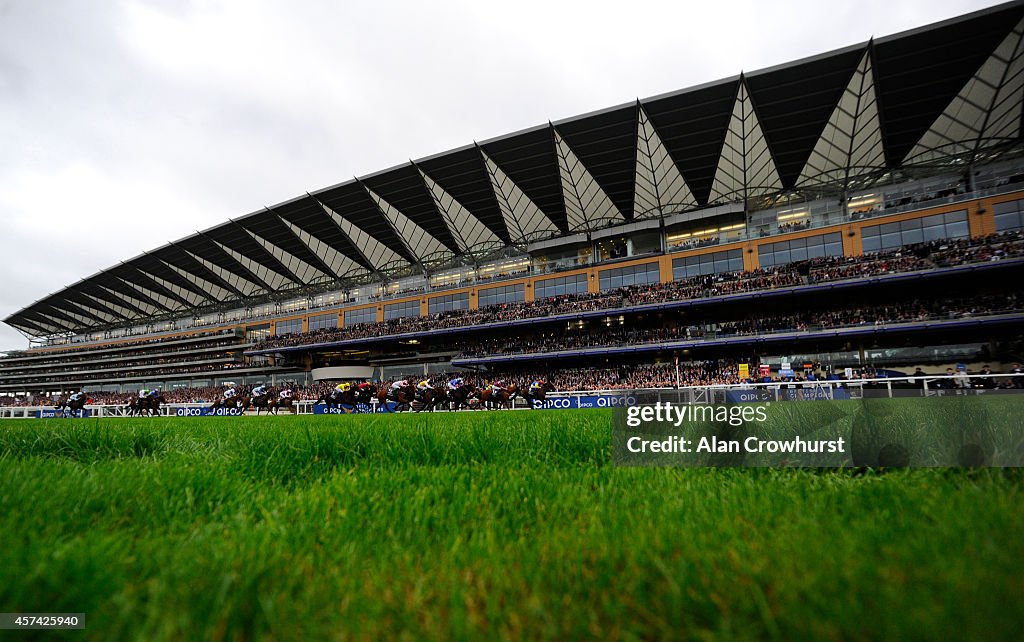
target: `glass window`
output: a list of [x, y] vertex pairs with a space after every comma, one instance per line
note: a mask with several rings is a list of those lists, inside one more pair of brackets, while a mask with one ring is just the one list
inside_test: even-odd
[[969, 234], [966, 209], [954, 212], [934, 215], [876, 226], [869, 226], [862, 229], [863, 248], [865, 252], [869, 252], [892, 249], [917, 243], [945, 239], [967, 238]]
[[428, 310], [429, 314], [435, 314], [459, 310], [469, 310], [469, 292], [464, 292], [456, 294], [432, 297], [428, 301]]
[[996, 214], [995, 218], [996, 228], [997, 232], [1004, 232], [1024, 229], [1024, 213], [1018, 212], [1010, 212], [1003, 214]]
[[924, 238], [923, 229], [919, 227], [911, 229], [902, 232], [902, 244], [913, 244], [923, 242]]
[[945, 227], [946, 233], [946, 238], [956, 239], [969, 238], [969, 226], [966, 220], [957, 222], [947, 223]]
[[966, 211], [957, 211], [953, 212], [944, 214], [944, 222], [947, 224], [962, 222], [966, 222], [967, 217], [966, 215]]
[[536, 283], [535, 298], [538, 300], [559, 296], [587, 293], [587, 274], [580, 274], [565, 277], [559, 277], [541, 280]]
[[829, 256], [843, 256], [841, 233], [833, 233], [831, 234], [817, 235], [773, 243], [765, 243], [758, 247], [760, 267], [769, 267], [814, 258]]
[[276, 324], [275, 332], [278, 336], [286, 334], [298, 333], [302, 333], [302, 318], [298, 319], [291, 319], [279, 321]]
[[660, 282], [660, 272], [657, 262], [646, 263], [646, 264], [603, 270], [599, 272], [599, 283], [601, 291], [622, 287]]
[[352, 310], [346, 310], [344, 316], [344, 321], [345, 327], [350, 327], [357, 324], [376, 322], [376, 307], [370, 307], [360, 308]]
[[[924, 241], [931, 241], [943, 238], [944, 234], [944, 226], [927, 226], [922, 229], [922, 237]], [[894, 247], [901, 245], [898, 238], [895, 242], [890, 240], [890, 245], [882, 245], [887, 248]]]
[[523, 283], [512, 285], [488, 288], [479, 290], [478, 295], [478, 307], [484, 307], [509, 303], [519, 303], [525, 301], [525, 288]]
[[902, 235], [899, 231], [895, 233], [881, 235], [881, 246], [886, 249], [903, 246]]
[[418, 299], [406, 301], [385, 305], [384, 310], [384, 321], [395, 319], [419, 316], [420, 312], [420, 303]]
[[678, 258], [673, 260], [673, 279], [678, 280], [695, 276], [725, 272], [737, 272], [743, 270], [743, 264], [742, 251], [737, 249]]
[[251, 326], [246, 329], [246, 341], [255, 343], [267, 339], [269, 336], [269, 323], [257, 326]]
[[994, 207], [995, 222], [997, 232], [1002, 232], [1019, 230], [1024, 229], [1024, 200], [1017, 200], [996, 204]]
[[332, 329], [337, 328], [337, 324], [338, 318], [337, 314], [322, 314], [309, 317], [309, 324], [308, 328], [310, 332], [322, 329]]

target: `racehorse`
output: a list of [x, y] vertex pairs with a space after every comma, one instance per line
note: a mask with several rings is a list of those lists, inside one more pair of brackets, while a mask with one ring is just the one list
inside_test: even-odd
[[278, 414], [279, 409], [284, 408], [288, 410], [291, 414], [295, 414], [297, 410], [294, 404], [294, 399], [291, 397], [285, 397], [283, 398], [279, 397], [274, 399], [272, 408], [275, 415]]
[[261, 398], [253, 398], [251, 407], [255, 408], [258, 417], [261, 409], [265, 409], [269, 415], [272, 412], [275, 416], [279, 414], [279, 410], [283, 408], [288, 410], [292, 414], [296, 414], [297, 410], [292, 397], [282, 397], [269, 394]]
[[151, 416], [158, 416], [160, 407], [162, 404], [166, 403], [166, 399], [161, 395], [153, 397], [149, 396], [137, 400], [137, 410], [140, 415], [144, 412], [146, 412]]
[[545, 381], [542, 386], [536, 389], [529, 388], [524, 396], [526, 399], [531, 409], [533, 409], [537, 407], [534, 402], [542, 403], [545, 401], [547, 392], [554, 392], [556, 389], [552, 383]]
[[162, 396], [158, 397], [160, 401], [153, 405], [153, 397], [145, 396], [147, 397], [134, 397], [127, 403], [125, 407], [129, 416], [140, 416], [144, 414], [152, 416], [159, 410], [160, 404], [167, 402]]
[[148, 410], [148, 397], [132, 397], [128, 403], [125, 406], [128, 416], [132, 416], [141, 415]]
[[378, 401], [383, 413], [387, 411], [387, 401], [394, 401], [396, 405], [395, 411], [400, 412], [403, 406], [408, 410], [412, 410], [412, 403], [416, 400], [415, 393], [415, 386], [410, 384], [394, 391], [387, 387], [382, 386], [377, 393]]
[[372, 401], [378, 394], [378, 388], [372, 383], [361, 389], [358, 387], [354, 388], [354, 404], [357, 412], [373, 412]]
[[342, 394], [334, 389], [330, 389], [322, 394], [315, 400], [314, 405], [327, 404], [327, 413], [330, 413], [333, 407], [342, 405]]
[[214, 414], [216, 410], [223, 409], [226, 411], [233, 410], [237, 410], [239, 414], [243, 414], [251, 405], [251, 398], [244, 395], [238, 395], [229, 399], [219, 399], [213, 402], [207, 410], [208, 415]]
[[449, 401], [447, 390], [443, 387], [426, 390], [418, 395], [418, 401], [421, 403], [417, 406], [413, 406], [413, 410], [417, 412], [425, 410], [431, 412], [436, 408]]
[[251, 399], [251, 405], [256, 411], [258, 417], [262, 408], [269, 414], [272, 410], [276, 415], [277, 399], [268, 394], [265, 394]]
[[55, 406], [55, 411], [61, 411], [62, 417], [66, 418], [79, 413], [83, 410], [85, 405], [92, 402], [92, 399], [85, 398], [81, 398], [77, 400], [73, 400], [69, 398], [60, 400]]
[[512, 409], [512, 402], [518, 393], [518, 389], [517, 385], [513, 383], [496, 393], [492, 388], [487, 388], [480, 391], [478, 397], [482, 405], [486, 408], [500, 409], [503, 408]]
[[479, 401], [474, 397], [477, 390], [474, 384], [470, 383], [465, 383], [457, 389], [448, 392], [448, 399], [451, 409], [456, 411], [464, 406], [470, 409], [474, 409], [475, 402]]

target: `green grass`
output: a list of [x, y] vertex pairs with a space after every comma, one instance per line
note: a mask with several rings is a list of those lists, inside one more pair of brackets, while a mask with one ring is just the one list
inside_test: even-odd
[[[87, 631], [61, 634], [60, 639], [139, 640], [499, 639], [846, 638], [1017, 638], [1024, 618], [1024, 497], [1018, 470], [901, 470], [888, 473], [783, 469], [622, 468], [611, 465], [611, 412], [594, 410], [414, 416], [0, 421], [0, 612], [87, 612]], [[5, 639], [40, 639], [38, 633], [21, 632]]]

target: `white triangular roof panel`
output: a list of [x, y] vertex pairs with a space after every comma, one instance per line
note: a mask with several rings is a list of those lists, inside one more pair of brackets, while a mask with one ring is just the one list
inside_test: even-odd
[[695, 207], [697, 202], [678, 168], [670, 156], [642, 106], [638, 106], [637, 154], [634, 193], [634, 216], [638, 218], [664, 216]]
[[[249, 273], [257, 277], [261, 283], [255, 283], [232, 272], [244, 284], [252, 284], [248, 286], [269, 291], [276, 291], [292, 283], [293, 279], [283, 275], [252, 258], [235, 250], [219, 241], [213, 241], [239, 265]], [[234, 282], [228, 281], [237, 287]]]
[[621, 222], [625, 220], [622, 214], [572, 150], [556, 129], [554, 132], [560, 176], [568, 223], [572, 232], [583, 232], [593, 230], [613, 222]]
[[711, 191], [709, 202], [732, 201], [773, 192], [782, 189], [782, 183], [748, 93], [745, 80], [741, 79]]
[[161, 306], [172, 311], [179, 311], [184, 309], [184, 305], [180, 302], [165, 295], [120, 277], [119, 280], [126, 285], [134, 289], [143, 295], [156, 302]]
[[388, 265], [408, 265], [408, 261], [399, 254], [321, 202], [321, 207], [372, 266], [378, 270]]
[[421, 169], [417, 168], [440, 213], [450, 232], [460, 245], [460, 250], [466, 251], [482, 245], [491, 246], [503, 246], [501, 239], [448, 192]]
[[280, 220], [295, 234], [297, 238], [328, 266], [336, 278], [340, 278], [350, 275], [361, 275], [366, 274], [367, 270], [352, 259], [338, 251], [325, 242], [280, 216]]
[[139, 310], [147, 314], [156, 314], [162, 312], [160, 308], [152, 304], [140, 300], [117, 291], [105, 286], [99, 286], [104, 290]]
[[499, 205], [510, 238], [519, 243], [526, 243], [541, 238], [546, 238], [558, 233], [558, 228], [506, 173], [481, 149], [491, 184]]
[[[316, 280], [329, 279], [333, 278], [311, 264], [247, 229], [248, 234], [267, 250], [273, 257], [279, 261], [303, 284], [307, 285]], [[273, 289], [279, 289], [279, 285]]]
[[919, 163], [943, 159], [953, 155], [974, 154], [978, 149], [1018, 138], [1020, 131], [1022, 92], [1024, 88], [1024, 56], [1021, 51], [1024, 40], [1024, 19], [1002, 41], [907, 155], [904, 163]]
[[886, 165], [871, 60], [870, 50], [866, 50], [825, 126], [798, 179], [797, 186], [803, 186], [838, 181], [846, 181], [851, 177], [884, 169]]
[[170, 291], [193, 307], [199, 307], [210, 302], [215, 302], [216, 299], [209, 297], [205, 297], [188, 289], [182, 287], [148, 272], [139, 270], [146, 276]]
[[418, 259], [422, 260], [429, 257], [446, 254], [451, 254], [451, 250], [440, 241], [393, 206], [389, 202], [369, 188], [364, 186], [366, 190], [395, 231]]

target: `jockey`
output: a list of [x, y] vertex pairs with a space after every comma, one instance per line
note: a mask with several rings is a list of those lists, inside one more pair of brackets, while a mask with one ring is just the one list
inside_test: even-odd
[[138, 395], [139, 399], [143, 399], [147, 397], [149, 394], [149, 389], [140, 389]]
[[406, 379], [396, 381], [390, 385], [390, 389], [392, 392], [396, 392], [401, 389], [406, 388], [410, 385], [410, 382]]
[[279, 392], [279, 398], [283, 400], [284, 399], [289, 399], [293, 396], [293, 392], [290, 387], [286, 386]]
[[159, 388], [156, 388], [148, 392], [148, 397], [153, 398], [159, 397], [160, 396], [160, 392]]
[[372, 383], [368, 380], [364, 380], [356, 386], [356, 394], [361, 398], [369, 398], [365, 396], [368, 396], [372, 395], [374, 391], [374, 387]]
[[75, 402], [81, 400], [85, 395], [85, 391], [81, 390], [72, 394], [71, 394], [69, 398], [69, 402]]
[[460, 388], [464, 385], [464, 379], [461, 377], [457, 377], [452, 379], [448, 383], [448, 388], [452, 391], [458, 390]]
[[237, 390], [234, 386], [230, 386], [223, 394], [223, 399], [226, 400], [234, 398], [237, 394]]
[[347, 392], [351, 387], [351, 383], [347, 382], [343, 382], [336, 385], [335, 391], [340, 394]]
[[261, 383], [252, 390], [251, 395], [253, 397], [262, 397], [266, 396], [268, 392], [265, 384]]
[[418, 383], [416, 388], [418, 393], [424, 393], [434, 389], [428, 380], [424, 379]]
[[536, 393], [546, 385], [546, 382], [542, 380], [534, 380], [530, 385], [529, 389], [530, 393]]
[[499, 379], [494, 381], [490, 385], [490, 389], [494, 392], [500, 392], [506, 387], [505, 380]]

